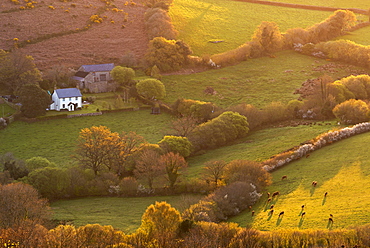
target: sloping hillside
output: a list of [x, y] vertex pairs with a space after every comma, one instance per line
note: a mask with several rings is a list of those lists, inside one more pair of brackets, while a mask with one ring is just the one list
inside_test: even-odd
[[[27, 3], [23, 0], [16, 4], [10, 0], [3, 0], [0, 6], [0, 49], [9, 50], [15, 45], [21, 46], [24, 53], [33, 56], [38, 67], [43, 70], [57, 64], [62, 64], [73, 67], [78, 67], [82, 64], [87, 64], [119, 60], [125, 54], [132, 53], [136, 59], [141, 59], [146, 50], [148, 41], [144, 27], [143, 16], [146, 9], [141, 0], [135, 1], [118, 1], [111, 3], [107, 3], [101, 0], [55, 1], [51, 3], [42, 1], [35, 1]], [[93, 14], [101, 18], [101, 23], [90, 21]]]

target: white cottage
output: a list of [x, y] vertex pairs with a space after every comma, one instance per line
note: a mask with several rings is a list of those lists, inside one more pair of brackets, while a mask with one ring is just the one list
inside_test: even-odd
[[50, 110], [56, 110], [58, 111], [63, 110], [74, 111], [77, 109], [81, 109], [82, 107], [82, 95], [79, 89], [75, 88], [68, 88], [64, 89], [56, 89], [52, 95], [52, 103], [50, 106]]

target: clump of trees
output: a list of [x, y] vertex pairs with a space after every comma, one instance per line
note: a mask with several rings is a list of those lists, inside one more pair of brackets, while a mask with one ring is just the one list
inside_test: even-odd
[[209, 120], [214, 117], [215, 117], [215, 111], [218, 110], [217, 106], [210, 102], [206, 102], [197, 100], [187, 99], [179, 99], [173, 104], [172, 108], [174, 112], [175, 115], [182, 117], [192, 117], [198, 120], [198, 122], [203, 122]]
[[156, 37], [162, 37], [168, 40], [175, 40], [177, 36], [178, 32], [175, 29], [168, 14], [167, 10], [160, 7], [166, 6], [165, 4], [159, 5], [159, 3], [158, 3], [154, 5], [158, 7], [149, 8], [145, 13], [144, 16], [145, 26], [148, 36], [149, 40], [151, 40]]
[[169, 40], [163, 37], [156, 37], [149, 42], [148, 49], [145, 55], [145, 59], [148, 68], [152, 68], [153, 66], [157, 66], [160, 71], [163, 72], [175, 71], [180, 69], [184, 66], [189, 63], [189, 57], [192, 53], [191, 49], [187, 44], [180, 40]]

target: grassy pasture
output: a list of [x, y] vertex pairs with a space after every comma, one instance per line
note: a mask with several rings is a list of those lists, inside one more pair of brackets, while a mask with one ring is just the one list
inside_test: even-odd
[[369, 46], [370, 44], [370, 26], [366, 26], [368, 27], [365, 27], [349, 33], [345, 35], [338, 38], [339, 39], [350, 40], [354, 42], [365, 46]]
[[[167, 93], [166, 102], [173, 102], [179, 98], [187, 98], [212, 102], [221, 107], [226, 107], [244, 102], [256, 106], [263, 106], [270, 102], [277, 101], [285, 103], [299, 96], [293, 94], [294, 90], [300, 87], [303, 82], [311, 78], [316, 78], [324, 74], [329, 75], [336, 79], [350, 74], [349, 68], [339, 69], [334, 73], [327, 71], [314, 71], [313, 69], [319, 66], [329, 63], [328, 61], [309, 56], [302, 55], [292, 51], [284, 51], [276, 54], [276, 58], [263, 57], [256, 59], [251, 59], [240, 64], [219, 69], [209, 70], [204, 72], [186, 75], [170, 75], [162, 77], [162, 81], [165, 85]], [[205, 95], [203, 92], [207, 86], [211, 86], [217, 91], [217, 95]]]
[[[179, 38], [187, 43], [192, 49], [195, 55], [199, 56], [208, 54], [211, 55], [227, 51], [235, 48], [250, 40], [256, 28], [260, 25], [262, 21], [268, 21], [277, 23], [282, 33], [288, 29], [298, 27], [305, 28], [326, 19], [331, 13], [327, 12], [296, 9], [247, 3], [235, 1], [213, 0], [174, 0], [174, 1], [169, 13], [176, 30], [179, 31]], [[209, 41], [224, 41], [219, 43], [213, 43]]]
[[325, 1], [319, 0], [309, 0], [311, 1], [303, 0], [270, 0], [268, 1], [275, 2], [280, 2], [296, 4], [301, 4], [315, 6], [333, 7], [340, 8], [356, 8], [365, 9], [365, 10], [369, 8], [369, 4], [367, 1], [359, 0], [350, 0], [352, 1], [344, 0], [329, 0]]
[[11, 115], [16, 111], [8, 105], [4, 103], [1, 104], [0, 102], [0, 117], [6, 117]]
[[318, 135], [337, 128], [334, 122], [331, 122], [331, 125], [317, 125], [307, 126], [303, 125], [294, 127], [290, 126], [264, 129], [252, 132], [248, 136], [242, 140], [238, 141], [238, 143], [212, 150], [202, 155], [192, 157], [188, 159], [189, 166], [187, 172], [187, 176], [190, 178], [195, 178], [199, 177], [205, 162], [213, 160], [223, 160], [227, 162], [238, 159], [248, 160], [261, 162], [268, 159], [272, 156], [298, 145], [302, 142], [312, 139], [318, 136]]
[[7, 128], [0, 131], [0, 155], [11, 151], [17, 158], [26, 159], [36, 156], [41, 156], [46, 158], [60, 166], [64, 166], [69, 164], [74, 161], [71, 157], [76, 146], [76, 143], [80, 130], [87, 127], [103, 125], [116, 132], [129, 131], [134, 131], [143, 136], [148, 142], [155, 143], [160, 141], [171, 117], [164, 113], [160, 115], [150, 115], [150, 109], [146, 110], [112, 113], [96, 116], [78, 118], [50, 120], [32, 123], [17, 121], [13, 123]]
[[[333, 144], [312, 153], [310, 157], [296, 161], [272, 173], [274, 183], [267, 188], [268, 192], [280, 191], [281, 195], [273, 201], [275, 212], [271, 218], [268, 214], [269, 205], [265, 206], [267, 195], [262, 197], [260, 201], [255, 207], [256, 214], [253, 218], [247, 211], [229, 220], [244, 226], [248, 225], [260, 230], [270, 230], [282, 228], [322, 229], [329, 228], [341, 228], [368, 223], [370, 218], [370, 214], [368, 210], [368, 197], [370, 193], [370, 159], [367, 155], [368, 151], [367, 145], [370, 141], [370, 133], [365, 133]], [[334, 225], [329, 225], [328, 218], [331, 213], [334, 217]], [[303, 203], [306, 214], [304, 218], [299, 217]], [[279, 211], [285, 211], [284, 218], [278, 219]], [[311, 186], [312, 181], [318, 181], [316, 188]], [[288, 175], [288, 180], [281, 180], [282, 175]], [[324, 192], [328, 192], [328, 197], [324, 197]]]
[[200, 196], [190, 195], [183, 195], [181, 196], [167, 196], [145, 197], [131, 198], [109, 197], [94, 197], [70, 200], [63, 200], [51, 203], [53, 214], [52, 218], [58, 220], [64, 220], [71, 221], [76, 226], [80, 226], [93, 223], [97, 223], [101, 225], [110, 225], [123, 231], [126, 233], [132, 233], [141, 225], [141, 218], [148, 206], [155, 203], [155, 200], [159, 202], [164, 201], [168, 202], [172, 206], [179, 210], [183, 210], [200, 199]]

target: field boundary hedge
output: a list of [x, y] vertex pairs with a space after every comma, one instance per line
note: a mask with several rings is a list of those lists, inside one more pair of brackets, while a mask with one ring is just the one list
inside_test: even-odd
[[315, 6], [299, 4], [295, 4], [278, 2], [274, 2], [259, 0], [233, 0], [236, 1], [252, 3], [268, 5], [275, 6], [304, 9], [310, 10], [329, 11], [333, 12], [337, 10], [349, 10], [355, 13], [360, 14], [368, 15], [370, 13], [366, 10], [365, 10], [357, 8], [337, 8], [333, 7]]
[[308, 155], [312, 152], [326, 146], [343, 139], [351, 137], [355, 135], [364, 133], [370, 131], [370, 122], [363, 122], [355, 125], [351, 127], [347, 127], [337, 130], [330, 131], [320, 135], [313, 139], [307, 142], [303, 143], [299, 146], [294, 147], [267, 160], [262, 163], [264, 165], [263, 167], [266, 171], [270, 172], [291, 162], [299, 159], [303, 157]]

